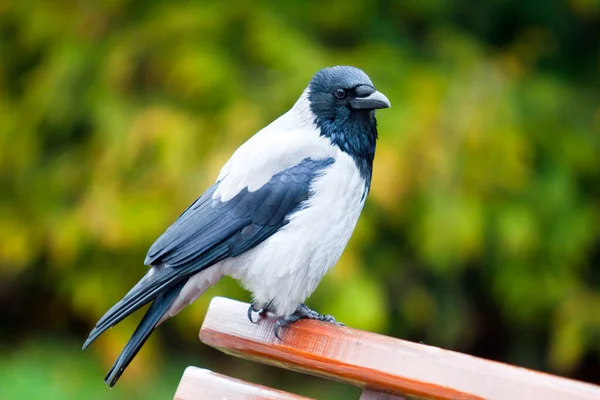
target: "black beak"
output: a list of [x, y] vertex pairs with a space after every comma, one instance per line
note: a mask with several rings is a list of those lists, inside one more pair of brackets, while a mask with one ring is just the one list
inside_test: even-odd
[[351, 107], [355, 109], [361, 109], [370, 110], [387, 108], [391, 107], [391, 103], [385, 95], [369, 86], [363, 85], [356, 88], [357, 97], [350, 102]]

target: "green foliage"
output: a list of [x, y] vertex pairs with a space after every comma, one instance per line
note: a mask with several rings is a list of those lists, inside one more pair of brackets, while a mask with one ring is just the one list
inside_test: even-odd
[[[247, 2], [9, 1], [0, 5], [0, 300], [3, 348], [50, 330], [77, 348], [94, 322], [140, 278], [145, 250], [179, 213], [214, 180], [220, 167], [238, 145], [291, 106], [314, 72], [327, 65], [350, 64], [363, 68], [394, 106], [378, 113], [380, 134], [371, 195], [356, 232], [338, 266], [324, 281], [308, 304], [354, 326], [590, 380], [600, 365], [600, 98], [598, 87], [600, 0], [525, 2], [510, 0], [485, 2], [443, 1], [362, 2], [358, 1], [253, 3]], [[14, 381], [37, 357], [36, 376], [29, 387], [13, 382], [9, 397], [38, 397], [35, 387], [66, 375], [102, 377], [137, 323], [129, 319], [95, 344], [96, 353], [64, 352], [74, 362], [68, 371], [58, 366], [53, 345], [33, 353], [26, 348], [16, 350], [0, 367]], [[164, 353], [183, 349], [214, 360], [215, 354], [198, 345], [196, 334], [211, 296], [218, 294], [247, 300], [248, 296], [231, 280], [225, 280], [170, 324], [170, 347], [151, 340], [124, 378], [131, 386], [153, 373], [152, 360], [170, 364], [167, 369], [181, 371], [186, 367]], [[155, 379], [157, 398], [170, 394], [164, 382]], [[56, 388], [55, 399], [76, 392]]]
[[11, 355], [9, 359], [1, 359], [0, 364], [0, 375], [4, 384], [0, 388], [0, 397], [4, 399], [19, 397], [30, 399], [46, 399], [51, 400], [80, 398], [93, 399], [106, 399], [108, 395], [115, 399], [150, 398], [162, 399], [172, 397], [181, 373], [171, 366], [169, 370], [165, 368], [161, 368], [162, 378], [151, 385], [126, 385], [114, 389], [111, 393], [107, 393], [102, 381], [97, 378], [103, 376], [104, 370], [89, 357], [81, 357], [79, 349], [48, 341], [44, 341], [40, 343], [24, 345]]

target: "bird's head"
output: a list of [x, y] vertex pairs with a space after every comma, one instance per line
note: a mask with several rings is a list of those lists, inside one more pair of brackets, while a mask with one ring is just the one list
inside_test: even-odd
[[331, 142], [353, 158], [369, 184], [375, 152], [376, 142], [378, 136], [375, 115], [375, 110], [390, 107], [390, 102], [386, 96], [376, 90], [370, 78], [360, 69], [348, 66], [336, 66], [319, 70], [311, 80], [307, 89], [308, 106], [312, 115], [313, 121], [320, 130], [322, 136], [329, 138]]
[[320, 124], [336, 122], [340, 123], [350, 119], [362, 118], [369, 119], [373, 114], [374, 110], [390, 107], [390, 103], [386, 96], [376, 90], [370, 78], [360, 69], [348, 66], [336, 66], [325, 68], [317, 72], [309, 84], [308, 91], [308, 98], [311, 110]]

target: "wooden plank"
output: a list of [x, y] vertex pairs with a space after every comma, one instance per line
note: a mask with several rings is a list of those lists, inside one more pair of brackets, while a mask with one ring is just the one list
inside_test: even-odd
[[224, 399], [231, 400], [254, 400], [258, 399], [265, 400], [312, 400], [308, 398], [289, 393], [250, 383], [206, 370], [194, 367], [188, 367], [185, 371], [175, 393], [174, 400], [220, 400]]
[[252, 325], [246, 317], [248, 304], [224, 298], [215, 298], [211, 303], [200, 332], [200, 337], [203, 342], [220, 350], [240, 357], [332, 379], [391, 394], [437, 399], [526, 399], [563, 400], [567, 399], [600, 400], [600, 387], [585, 383], [487, 360], [463, 354], [358, 330], [310, 320], [302, 320], [282, 330], [282, 342], [273, 335], [274, 318], [269, 318]]

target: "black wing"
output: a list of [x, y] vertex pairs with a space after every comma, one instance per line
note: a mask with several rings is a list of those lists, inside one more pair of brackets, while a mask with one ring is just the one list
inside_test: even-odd
[[[289, 216], [302, 207], [310, 196], [310, 184], [335, 160], [331, 158], [316, 160], [308, 158], [298, 164], [276, 174], [261, 188], [250, 193], [246, 188], [225, 203], [211, 198], [219, 183], [214, 184], [181, 215], [150, 248], [145, 261], [149, 265], [157, 266], [153, 274], [147, 275], [131, 289], [129, 293], [100, 319], [84, 344], [84, 349], [106, 330], [152, 300], [161, 300], [160, 307], [156, 304], [148, 310], [158, 309], [162, 315], [168, 308], [162, 299], [169, 299], [170, 303], [176, 298], [171, 291], [179, 292], [189, 277], [228, 257], [234, 257], [254, 247], [276, 232], [287, 223]], [[153, 322], [141, 330], [133, 346], [131, 341], [124, 350], [108, 377], [113, 385], [161, 318], [153, 315], [147, 319], [147, 314], [142, 322], [149, 320]]]
[[220, 259], [231, 256], [236, 256], [255, 246], [274, 233], [287, 223], [286, 217], [301, 207], [302, 203], [308, 199], [310, 183], [335, 161], [331, 158], [313, 160], [307, 158], [298, 164], [276, 174], [258, 190], [251, 192], [246, 188], [225, 203], [211, 198], [219, 183], [210, 188], [185, 211], [150, 248], [144, 263], [148, 265], [166, 264], [176, 269], [198, 264], [207, 265], [206, 256], [210, 259], [216, 257]]

